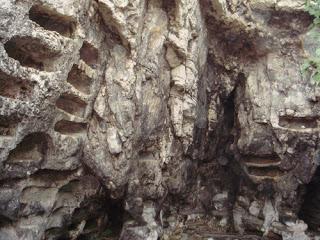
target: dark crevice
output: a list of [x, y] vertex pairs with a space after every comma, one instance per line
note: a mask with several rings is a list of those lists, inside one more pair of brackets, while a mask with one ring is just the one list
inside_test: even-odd
[[[240, 183], [239, 164], [235, 160], [233, 153], [231, 150], [231, 146], [234, 142], [234, 135], [233, 133], [235, 125], [236, 110], [235, 106], [236, 94], [236, 87], [235, 87], [223, 104], [223, 109], [224, 114], [223, 119], [223, 127], [221, 128], [221, 132], [222, 136], [225, 136], [222, 141], [219, 141], [217, 146], [218, 146], [217, 152], [220, 160], [219, 163], [222, 164], [228, 163], [224, 167], [227, 177], [225, 179], [225, 183], [229, 190], [229, 194], [228, 198], [229, 204], [227, 208], [229, 215], [230, 226], [233, 226], [233, 207], [237, 197], [239, 189]], [[221, 162], [221, 158], [225, 158], [226, 160], [225, 162]]]
[[306, 189], [306, 193], [303, 198], [304, 200], [300, 209], [299, 216], [301, 219], [305, 221], [308, 225], [309, 229], [320, 232], [320, 178], [320, 167], [318, 167], [310, 183], [307, 185]]

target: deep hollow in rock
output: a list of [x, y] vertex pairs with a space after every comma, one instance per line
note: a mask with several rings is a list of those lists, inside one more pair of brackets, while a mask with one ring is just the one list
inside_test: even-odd
[[16, 129], [17, 121], [4, 116], [0, 116], [0, 137], [13, 137], [15, 133]]
[[282, 127], [290, 128], [295, 129], [315, 128], [319, 127], [318, 126], [317, 122], [318, 118], [316, 117], [298, 117], [284, 116], [280, 116], [279, 119], [279, 125]]
[[19, 78], [13, 77], [7, 74], [0, 70], [0, 95], [9, 98], [25, 100], [32, 94], [33, 85], [34, 84], [26, 80]]
[[22, 162], [26, 161], [35, 162], [41, 162], [44, 158], [49, 147], [48, 142], [50, 137], [46, 134], [42, 133], [33, 133], [28, 135], [19, 143], [15, 149], [11, 150], [7, 161], [8, 163], [13, 162]]
[[92, 45], [86, 41], [85, 40], [80, 50], [80, 57], [85, 63], [94, 68], [98, 61], [98, 50]]
[[62, 15], [51, 9], [38, 5], [33, 5], [29, 11], [29, 16], [30, 20], [34, 21], [42, 27], [50, 31], [55, 31], [66, 37], [67, 37], [71, 38], [73, 35], [76, 28], [76, 21], [71, 18], [67, 16]]
[[62, 121], [58, 121], [55, 125], [54, 130], [62, 134], [67, 135], [71, 135], [85, 133], [85, 132], [87, 128], [87, 124], [85, 123], [80, 123], [64, 120], [60, 120]]
[[6, 42], [4, 46], [8, 56], [18, 61], [22, 66], [27, 67], [31, 67], [42, 71], [47, 69], [44, 62], [48, 60], [52, 61], [52, 58], [58, 54], [55, 52], [51, 51], [48, 47], [41, 43], [39, 39], [34, 38], [26, 36], [22, 37], [16, 36], [12, 38], [7, 42]]
[[280, 164], [281, 163], [281, 159], [277, 156], [275, 155], [265, 156], [263, 157], [259, 156], [255, 156], [247, 155], [242, 157], [243, 160], [247, 166], [258, 167], [262, 167], [275, 166]]
[[62, 94], [56, 102], [56, 106], [66, 112], [79, 117], [84, 117], [86, 106], [87, 104], [82, 100], [78, 97], [73, 95], [67, 94]]
[[283, 175], [283, 173], [279, 168], [270, 166], [272, 167], [248, 167], [248, 171], [250, 175], [259, 177], [272, 178], [276, 178], [282, 175]]
[[92, 80], [89, 76], [87, 76], [85, 72], [79, 69], [78, 65], [73, 65], [71, 70], [68, 75], [67, 81], [77, 89], [82, 92], [89, 95], [90, 91]]

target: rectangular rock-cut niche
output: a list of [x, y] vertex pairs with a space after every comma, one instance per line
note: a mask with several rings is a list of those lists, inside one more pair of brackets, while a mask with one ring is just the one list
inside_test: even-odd
[[15, 36], [5, 43], [4, 47], [9, 57], [10, 57], [18, 61], [22, 66], [27, 67], [31, 67], [42, 71], [47, 70], [45, 62], [51, 63], [54, 57], [58, 55], [58, 52], [51, 49], [42, 43], [39, 39], [26, 36], [23, 37]]
[[16, 127], [18, 122], [9, 118], [10, 117], [0, 116], [0, 137], [13, 137], [15, 135]]
[[87, 128], [87, 124], [85, 123], [80, 123], [64, 120], [60, 120], [55, 124], [54, 129], [55, 131], [60, 133], [64, 135], [73, 135], [86, 133]]
[[248, 166], [259, 167], [263, 167], [276, 166], [280, 164], [281, 163], [281, 159], [276, 155], [257, 156], [247, 155], [241, 157], [244, 163]]
[[66, 112], [73, 115], [83, 118], [84, 116], [87, 104], [82, 100], [78, 97], [73, 95], [67, 94], [62, 94], [56, 102], [56, 104], [57, 108], [61, 109]]
[[34, 84], [33, 84], [29, 81], [15, 77], [13, 77], [7, 74], [0, 70], [0, 96], [4, 96], [3, 97], [16, 99], [25, 100], [31, 96], [33, 90]]
[[86, 74], [83, 70], [79, 69], [78, 65], [73, 65], [71, 70], [68, 75], [67, 82], [68, 82], [78, 90], [86, 94], [90, 94], [90, 90], [92, 81], [92, 79], [88, 76]]
[[319, 117], [300, 117], [284, 116], [280, 116], [279, 119], [279, 126], [287, 128], [296, 129], [303, 129], [318, 128], [318, 121], [320, 120]]
[[92, 45], [86, 41], [84, 41], [82, 46], [80, 50], [80, 59], [81, 59], [88, 65], [93, 68], [96, 68], [96, 64], [98, 63], [98, 49], [96, 48]]
[[52, 9], [39, 5], [33, 5], [29, 11], [29, 19], [35, 22], [45, 29], [51, 31], [55, 31], [62, 35], [66, 37], [72, 38], [76, 29], [76, 22], [73, 18], [61, 14]]
[[279, 169], [280, 168], [274, 167], [268, 167], [264, 168], [256, 167], [248, 167], [248, 173], [253, 176], [259, 177], [272, 178], [276, 178], [281, 176], [285, 173]]
[[48, 141], [50, 138], [47, 134], [41, 133], [34, 133], [27, 135], [17, 146], [17, 147], [10, 152], [7, 162], [9, 163], [12, 162], [22, 162], [26, 161], [33, 162], [38, 162], [42, 161], [47, 151], [49, 146]]

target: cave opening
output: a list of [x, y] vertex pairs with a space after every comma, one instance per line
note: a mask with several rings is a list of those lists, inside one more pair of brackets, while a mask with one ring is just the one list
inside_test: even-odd
[[303, 198], [303, 202], [299, 212], [299, 218], [300, 218], [307, 223], [310, 230], [320, 232], [320, 190], [319, 192], [320, 186], [320, 167], [318, 167], [311, 181], [306, 187], [306, 192]]
[[99, 212], [101, 212], [99, 216], [92, 215], [86, 222], [85, 227], [84, 225], [83, 231], [77, 239], [80, 240], [86, 240], [96, 239], [105, 239], [114, 240], [119, 239], [123, 225], [124, 219], [124, 204], [122, 200], [100, 199], [97, 204], [96, 208], [100, 208]]

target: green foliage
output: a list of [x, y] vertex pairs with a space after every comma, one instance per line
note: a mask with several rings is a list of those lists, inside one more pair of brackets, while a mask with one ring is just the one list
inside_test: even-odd
[[314, 17], [314, 25], [315, 25], [319, 26], [320, 22], [320, 0], [307, 0], [306, 3], [306, 9], [309, 13], [310, 15]]
[[[315, 53], [314, 56], [309, 58], [302, 66], [302, 71], [305, 75], [307, 73], [311, 73], [311, 79], [313, 80], [316, 85], [320, 85], [320, 48], [318, 48]], [[306, 3], [306, 9], [309, 13], [310, 15], [314, 17], [313, 23], [311, 27], [316, 28], [320, 27], [320, 0], [307, 0]], [[311, 38], [312, 36], [315, 40], [320, 42], [320, 35], [318, 31], [314, 31], [311, 36]]]
[[316, 53], [316, 57], [313, 57], [307, 60], [302, 66], [302, 72], [306, 75], [307, 73], [311, 73], [311, 78], [314, 82], [316, 85], [320, 85], [320, 53], [319, 55], [320, 49], [317, 49]]

